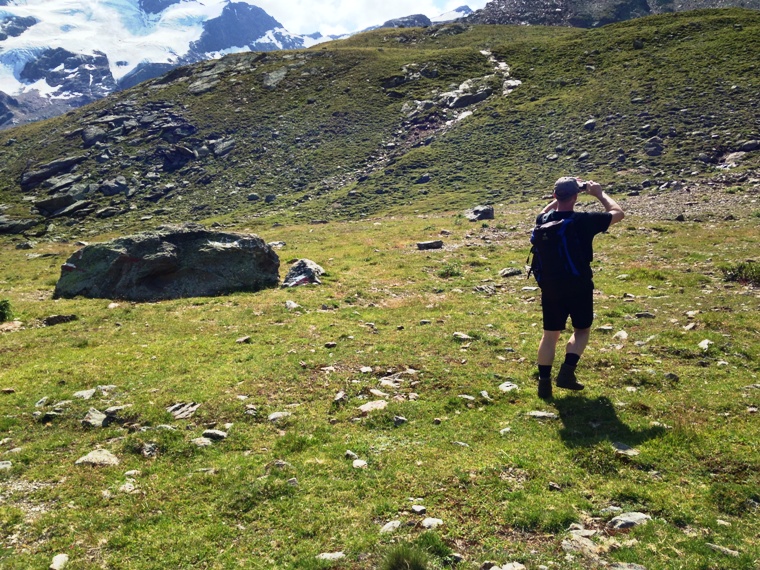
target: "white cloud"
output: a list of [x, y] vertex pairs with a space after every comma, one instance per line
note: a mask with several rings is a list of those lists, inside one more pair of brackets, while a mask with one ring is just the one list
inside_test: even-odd
[[259, 6], [276, 19], [291, 33], [306, 34], [318, 31], [325, 35], [355, 32], [371, 26], [381, 24], [388, 20], [415, 14], [423, 14], [432, 17], [465, 5], [474, 10], [481, 8], [486, 4], [487, 0], [405, 0], [383, 0], [379, 1], [367, 0], [245, 0]]

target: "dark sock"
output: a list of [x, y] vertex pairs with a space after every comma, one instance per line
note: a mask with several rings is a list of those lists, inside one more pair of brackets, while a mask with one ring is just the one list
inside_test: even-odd
[[576, 366], [578, 363], [580, 359], [580, 355], [572, 353], [566, 353], [564, 364], [571, 366]]
[[548, 379], [551, 377], [551, 373], [552, 365], [538, 365], [539, 377], [539, 378], [544, 379]]

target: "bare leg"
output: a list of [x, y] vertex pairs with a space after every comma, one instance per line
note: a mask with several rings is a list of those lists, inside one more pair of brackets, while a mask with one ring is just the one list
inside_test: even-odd
[[[590, 335], [590, 328], [580, 329], [575, 328], [573, 333], [566, 346], [566, 352], [568, 353], [577, 354], [578, 356], [582, 355], [588, 343]], [[541, 353], [539, 347], [539, 356]], [[540, 362], [540, 355], [539, 357], [539, 364]]]
[[[556, 346], [559, 340], [562, 331], [550, 331], [544, 330], [542, 338], [539, 345], [537, 361], [538, 365], [552, 365], [555, 357]], [[586, 338], [588, 341], [588, 336]]]

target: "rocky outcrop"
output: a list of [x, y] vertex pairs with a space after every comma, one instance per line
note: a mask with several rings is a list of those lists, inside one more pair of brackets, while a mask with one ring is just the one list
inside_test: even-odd
[[27, 190], [35, 187], [44, 181], [58, 174], [70, 171], [71, 168], [87, 159], [87, 155], [77, 155], [63, 158], [41, 165], [32, 170], [23, 173], [20, 182], [22, 189]]
[[213, 296], [239, 291], [254, 291], [277, 286], [279, 282], [279, 257], [259, 236], [209, 231], [199, 225], [178, 227], [162, 227], [156, 231], [120, 238], [109, 242], [85, 246], [70, 257], [61, 269], [61, 275], [54, 292], [54, 298], [69, 298], [78, 296], [139, 301], [153, 301], [200, 296]]
[[385, 28], [400, 28], [423, 27], [427, 27], [433, 24], [427, 16], [421, 14], [412, 15], [387, 21], [380, 27]]
[[24, 82], [33, 83], [43, 79], [49, 87], [56, 88], [54, 95], [61, 96], [67, 93], [75, 94], [79, 104], [85, 104], [108, 95], [116, 89], [116, 83], [111, 73], [108, 57], [104, 53], [96, 51], [93, 55], [79, 54], [73, 53], [62, 48], [55, 48], [46, 50], [36, 58], [28, 62], [21, 71], [19, 77]]
[[690, 0], [686, 2], [676, 2], [672, 0], [493, 0], [484, 7], [465, 18], [467, 22], [473, 24], [546, 25], [569, 26], [589, 28], [655, 14], [710, 8], [738, 7], [760, 9], [760, 0]]
[[8, 234], [12, 235], [16, 234], [20, 234], [32, 228], [39, 223], [37, 220], [31, 219], [13, 219], [4, 215], [0, 215], [0, 235], [4, 234]]

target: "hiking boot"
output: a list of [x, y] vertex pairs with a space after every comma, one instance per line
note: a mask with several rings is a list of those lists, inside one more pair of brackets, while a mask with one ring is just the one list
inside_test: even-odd
[[538, 397], [544, 400], [552, 399], [552, 385], [550, 377], [545, 379], [539, 378], [538, 381]]
[[584, 385], [578, 382], [575, 375], [575, 367], [567, 364], [562, 364], [556, 379], [557, 386], [564, 389], [575, 390], [584, 390]]

